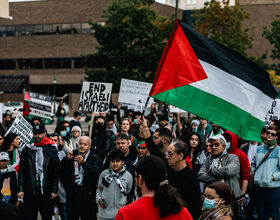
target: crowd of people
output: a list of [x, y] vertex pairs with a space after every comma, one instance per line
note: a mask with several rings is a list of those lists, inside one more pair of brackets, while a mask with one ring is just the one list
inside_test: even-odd
[[[60, 113], [54, 133], [49, 133], [40, 118], [33, 118], [30, 122], [33, 127], [33, 138], [30, 143], [20, 147], [20, 134], [6, 132], [13, 122], [10, 114], [4, 114], [0, 129], [0, 219], [19, 219], [36, 220], [39, 212], [43, 220], [51, 220], [57, 212], [61, 220], [96, 219], [104, 220], [163, 219], [192, 219], [196, 220], [229, 219], [258, 219], [265, 220], [270, 218], [280, 220], [280, 146], [278, 146], [279, 122], [274, 120], [268, 128], [264, 128], [261, 134], [262, 142], [247, 141], [213, 123], [198, 117], [191, 119], [183, 117], [182, 113], [168, 113], [166, 105], [159, 112], [152, 106], [149, 114], [144, 117], [140, 111], [126, 110], [122, 117], [119, 109], [114, 113], [96, 113], [89, 123], [92, 129], [83, 130], [80, 122], [82, 113], [77, 110], [74, 114], [74, 119], [70, 121], [64, 120], [64, 116]], [[59, 113], [64, 112], [61, 106]]]

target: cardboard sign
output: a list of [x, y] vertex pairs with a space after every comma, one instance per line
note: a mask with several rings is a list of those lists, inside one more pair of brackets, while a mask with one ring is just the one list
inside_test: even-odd
[[50, 124], [51, 118], [51, 97], [49, 96], [44, 95], [36, 93], [30, 92], [25, 92], [24, 99], [23, 111], [23, 115], [27, 120], [31, 120], [35, 116], [40, 118], [43, 120], [44, 124]]
[[[126, 103], [132, 105], [139, 106], [143, 106], [141, 108], [145, 108], [144, 107], [147, 99], [149, 95], [150, 90], [152, 86], [152, 83], [148, 83], [139, 81], [124, 79], [122, 79], [119, 94], [118, 101], [121, 103]], [[148, 105], [149, 106], [154, 102], [153, 98], [150, 98]], [[138, 106], [136, 109], [140, 109]]]
[[267, 114], [265, 118], [265, 127], [268, 127], [270, 122], [273, 120], [280, 120], [280, 99], [275, 99], [272, 103], [271, 107]]
[[89, 82], [88, 82], [83, 82], [82, 90], [81, 92], [79, 106], [79, 110], [83, 111], [92, 112], [108, 112], [109, 110], [110, 100], [112, 87], [112, 83]]
[[186, 112], [186, 111], [176, 107], [172, 105], [169, 105], [169, 112], [172, 113], [185, 112]]
[[19, 115], [18, 114], [14, 121], [12, 125], [8, 130], [5, 135], [5, 136], [9, 133], [15, 133], [19, 136], [20, 140], [26, 144], [28, 144], [32, 138], [33, 136], [33, 129], [32, 125], [29, 124], [28, 121], [23, 118], [23, 116]]

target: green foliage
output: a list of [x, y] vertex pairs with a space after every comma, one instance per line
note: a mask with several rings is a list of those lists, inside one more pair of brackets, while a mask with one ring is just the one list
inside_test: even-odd
[[94, 36], [99, 44], [96, 53], [90, 54], [83, 56], [86, 66], [85, 71], [88, 81], [93, 81], [112, 82], [114, 86], [113, 90], [118, 92], [121, 78], [133, 79], [142, 81], [151, 82], [153, 79], [162, 53], [173, 26], [174, 20], [158, 16], [149, 6], [155, 1], [151, 0], [113, 0], [109, 6], [104, 12], [103, 16], [105, 19], [105, 25], [98, 24], [97, 22], [89, 21], [94, 31]]
[[243, 29], [242, 25], [242, 21], [248, 18], [249, 16], [248, 12], [244, 11], [240, 6], [237, 0], [235, 6], [229, 6], [229, 0], [222, 0], [223, 7], [219, 1], [211, 0], [211, 2], [207, 2], [203, 8], [194, 12], [193, 17], [195, 21], [194, 23], [195, 29], [204, 35], [215, 41], [240, 53], [246, 56], [246, 50], [252, 46], [253, 37], [247, 33], [252, 29]]
[[275, 70], [276, 72], [276, 74], [280, 74], [280, 63], [279, 65], [280, 57], [280, 14], [278, 14], [275, 20], [271, 22], [271, 30], [270, 30], [266, 27], [264, 27], [264, 29], [263, 36], [267, 39], [269, 40], [270, 44], [274, 46], [274, 50], [273, 48], [270, 57], [274, 60], [278, 61], [278, 64], [274, 64], [270, 65], [270, 69]]

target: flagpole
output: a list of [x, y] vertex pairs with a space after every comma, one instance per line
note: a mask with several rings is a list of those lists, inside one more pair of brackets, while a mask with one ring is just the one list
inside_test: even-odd
[[176, 0], [175, 12], [175, 16], [177, 20], [178, 18], [178, 1], [180, 0]]
[[150, 97], [149, 95], [146, 101], [145, 106], [142, 113], [140, 118], [142, 118], [144, 116], [145, 112], [146, 109], [150, 99]]

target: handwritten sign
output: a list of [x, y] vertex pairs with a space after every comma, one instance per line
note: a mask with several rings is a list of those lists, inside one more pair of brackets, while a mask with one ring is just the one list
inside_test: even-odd
[[[152, 83], [148, 83], [139, 81], [124, 79], [122, 79], [119, 94], [118, 101], [121, 103], [125, 103], [137, 106], [145, 106], [146, 101], [149, 95], [150, 90], [152, 86]], [[149, 106], [154, 102], [153, 98], [150, 98], [148, 105]], [[140, 110], [140, 107], [136, 107], [139, 108]]]
[[5, 135], [5, 136], [9, 133], [15, 133], [19, 136], [20, 140], [26, 144], [28, 144], [32, 138], [33, 136], [33, 129], [32, 125], [29, 124], [28, 121], [23, 118], [23, 116], [19, 115], [18, 114], [14, 121], [12, 125], [8, 130]]
[[265, 118], [265, 127], [268, 127], [270, 122], [273, 120], [280, 120], [280, 99], [275, 99], [272, 103], [271, 107], [267, 114]]
[[83, 82], [79, 105], [79, 110], [83, 111], [94, 112], [107, 112], [109, 111], [110, 97], [111, 97], [112, 83], [89, 82], [88, 82]]

